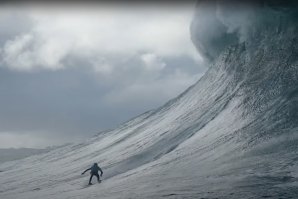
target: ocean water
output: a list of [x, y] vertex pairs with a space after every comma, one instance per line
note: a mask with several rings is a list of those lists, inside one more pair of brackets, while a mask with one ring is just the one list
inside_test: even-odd
[[[298, 198], [298, 30], [296, 16], [296, 8], [268, 7], [268, 18], [276, 17], [272, 21], [260, 20], [255, 29], [250, 29], [245, 40], [227, 45], [210, 64], [209, 70], [197, 83], [178, 96], [161, 107], [143, 114], [110, 131], [103, 132], [79, 144], [68, 145], [45, 154], [30, 157], [23, 160], [0, 164], [0, 199], [19, 198], [63, 198], [67, 199], [80, 198], [274, 198]], [[98, 162], [104, 172], [102, 184], [85, 187], [89, 177], [80, 175], [82, 171], [94, 162]]]

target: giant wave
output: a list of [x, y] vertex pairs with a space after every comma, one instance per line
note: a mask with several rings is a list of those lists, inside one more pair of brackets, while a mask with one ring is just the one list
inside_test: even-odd
[[[239, 4], [247, 14], [245, 18], [238, 18], [240, 11], [234, 14], [230, 7], [215, 1], [209, 4], [201, 0], [198, 4], [197, 13], [192, 24], [192, 38], [196, 46], [208, 61], [210, 68], [200, 80], [176, 98], [157, 109], [143, 114], [110, 131], [103, 132], [80, 144], [69, 145], [47, 153], [18, 161], [0, 164], [0, 197], [4, 199], [15, 198], [148, 198], [298, 198], [298, 43], [297, 10], [293, 4], [280, 5], [274, 1], [267, 3], [260, 1], [248, 8]], [[99, 162], [105, 172], [103, 184], [86, 189], [82, 189], [86, 177], [79, 176], [80, 172], [93, 162]], [[214, 14], [221, 13], [221, 21], [217, 18], [206, 18], [207, 26], [200, 18], [202, 5], [209, 7]], [[235, 19], [251, 21], [248, 24], [230, 27]], [[217, 26], [207, 30], [200, 29], [212, 25]], [[249, 16], [259, 16], [253, 19]]]

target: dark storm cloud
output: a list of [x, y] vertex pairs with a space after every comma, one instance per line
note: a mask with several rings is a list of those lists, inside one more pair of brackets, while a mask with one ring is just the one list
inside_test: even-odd
[[[198, 77], [185, 72], [180, 75], [175, 73], [175, 68], [169, 68], [167, 74], [158, 77], [146, 76], [142, 70], [137, 70], [141, 61], [131, 61], [130, 67], [113, 74], [110, 78], [102, 75], [96, 74], [90, 69], [72, 68], [60, 71], [42, 71], [31, 73], [14, 72], [6, 69], [0, 69], [0, 91], [1, 95], [0, 102], [1, 111], [0, 116], [0, 120], [1, 132], [7, 132], [16, 133], [16, 139], [19, 139], [17, 135], [27, 134], [32, 135], [32, 138], [46, 136], [54, 140], [60, 137], [61, 141], [73, 141], [73, 138], [86, 138], [95, 133], [104, 129], [113, 127], [128, 119], [148, 110], [155, 108], [170, 98], [181, 92], [198, 78]], [[195, 69], [196, 65], [192, 65], [193, 69], [189, 71], [200, 73]], [[151, 78], [156, 79], [154, 84]], [[55, 141], [49, 140], [50, 143]]]

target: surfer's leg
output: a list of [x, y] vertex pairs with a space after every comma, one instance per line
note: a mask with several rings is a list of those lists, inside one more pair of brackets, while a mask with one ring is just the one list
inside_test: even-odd
[[90, 185], [92, 180], [93, 174], [90, 175], [89, 183]]
[[98, 182], [100, 182], [99, 174], [95, 174], [97, 178]]

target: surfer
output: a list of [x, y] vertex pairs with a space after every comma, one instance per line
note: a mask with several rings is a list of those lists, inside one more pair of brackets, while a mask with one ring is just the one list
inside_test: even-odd
[[[99, 184], [101, 182], [100, 179], [101, 176], [102, 178], [103, 173], [102, 169], [99, 167], [97, 163], [94, 163], [93, 166], [85, 170], [81, 175], [82, 175], [89, 170], [90, 170], [90, 174], [89, 185], [92, 185], [91, 181], [92, 181], [93, 176], [96, 176]], [[98, 171], [102, 172], [101, 173], [99, 178], [99, 174]]]

